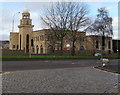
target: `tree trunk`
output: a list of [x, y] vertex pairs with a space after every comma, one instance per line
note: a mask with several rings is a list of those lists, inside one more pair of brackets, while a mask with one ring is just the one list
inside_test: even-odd
[[61, 39], [61, 51], [60, 55], [63, 55], [63, 39]]
[[104, 56], [105, 50], [105, 36], [103, 34], [102, 39], [102, 52]]
[[75, 41], [72, 42], [72, 46], [71, 55], [74, 56], [75, 54]]

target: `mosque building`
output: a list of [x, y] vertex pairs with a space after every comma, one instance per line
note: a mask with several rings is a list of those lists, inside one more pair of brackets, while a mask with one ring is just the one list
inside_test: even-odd
[[[9, 49], [12, 50], [24, 50], [26, 54], [28, 52], [29, 52], [33, 54], [50, 54], [51, 50], [51, 47], [53, 47], [53, 44], [50, 43], [54, 40], [50, 37], [52, 32], [50, 29], [45, 29], [34, 31], [33, 30], [34, 25], [32, 25], [32, 19], [30, 18], [30, 14], [28, 10], [24, 10], [22, 14], [22, 19], [20, 19], [20, 25], [18, 25], [19, 31], [20, 32], [10, 32], [10, 45]], [[79, 37], [75, 44], [76, 48], [75, 48], [78, 53], [84, 54], [84, 52], [89, 51], [89, 52], [95, 50], [97, 52], [101, 51], [100, 36], [86, 35], [86, 32], [78, 32]], [[108, 53], [112, 53], [112, 37], [106, 37], [106, 42], [105, 51]], [[65, 37], [63, 44], [63, 50], [70, 50], [72, 46], [72, 43], [69, 37]], [[55, 44], [54, 42], [54, 49], [56, 50], [60, 50], [60, 44], [58, 40]]]

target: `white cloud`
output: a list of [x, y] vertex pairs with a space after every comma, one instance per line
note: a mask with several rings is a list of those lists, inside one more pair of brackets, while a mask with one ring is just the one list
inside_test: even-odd
[[113, 38], [115, 39], [119, 37], [118, 34], [118, 17], [114, 17], [113, 20], [113, 24], [112, 22], [113, 28]]
[[[41, 13], [41, 9], [43, 11], [45, 8], [51, 6], [52, 3], [41, 2], [37, 1], [39, 2], [27, 2], [27, 4], [24, 0], [24, 2], [21, 2], [20, 7], [22, 11], [23, 9], [24, 8], [28, 8], [31, 14], [31, 17], [33, 25], [35, 25], [33, 29], [36, 30], [42, 29], [43, 28], [43, 24], [40, 18], [40, 15], [44, 15]], [[2, 25], [0, 25], [0, 38], [2, 37], [1, 35], [3, 34], [3, 38], [5, 39], [9, 39], [9, 35], [12, 30], [12, 24], [13, 16], [16, 12], [12, 10], [9, 7], [5, 6], [7, 7], [2, 7], [2, 10], [0, 7], [0, 22], [2, 22]], [[14, 20], [15, 24], [14, 22], [14, 30], [15, 32], [19, 31], [18, 26], [20, 22], [21, 16], [21, 14], [17, 14], [16, 16], [15, 14]], [[114, 38], [117, 37], [118, 33], [118, 17], [114, 17], [113, 20]], [[102, 6], [103, 4], [103, 2], [99, 2], [99, 6], [97, 2], [96, 6], [95, 4], [93, 4], [94, 1], [90, 3], [90, 6], [93, 6], [97, 8]], [[109, 10], [113, 9], [113, 6], [108, 6], [107, 9]], [[91, 17], [95, 18], [94, 16]], [[6, 11], [7, 9], [7, 13]]]
[[9, 40], [9, 34], [0, 34], [0, 40]]

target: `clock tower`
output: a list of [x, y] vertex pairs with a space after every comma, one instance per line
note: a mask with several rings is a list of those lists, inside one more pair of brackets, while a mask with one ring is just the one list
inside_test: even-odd
[[22, 14], [22, 19], [20, 21], [20, 25], [18, 26], [19, 30], [19, 50], [25, 50], [26, 53], [30, 51], [31, 47], [31, 34], [33, 30], [34, 25], [32, 25], [32, 19], [30, 19], [30, 14], [28, 10], [29, 9], [24, 9], [23, 13]]

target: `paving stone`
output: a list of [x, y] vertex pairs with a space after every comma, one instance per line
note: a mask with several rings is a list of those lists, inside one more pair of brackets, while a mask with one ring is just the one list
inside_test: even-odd
[[83, 68], [60, 69], [42, 70], [36, 70], [26, 71], [14, 72], [7, 74], [3, 74], [2, 87], [3, 85], [3, 93], [41, 93], [102, 93], [111, 88], [118, 82], [118, 75], [117, 75], [113, 73], [100, 71], [100, 70], [90, 67], [85, 67]]

